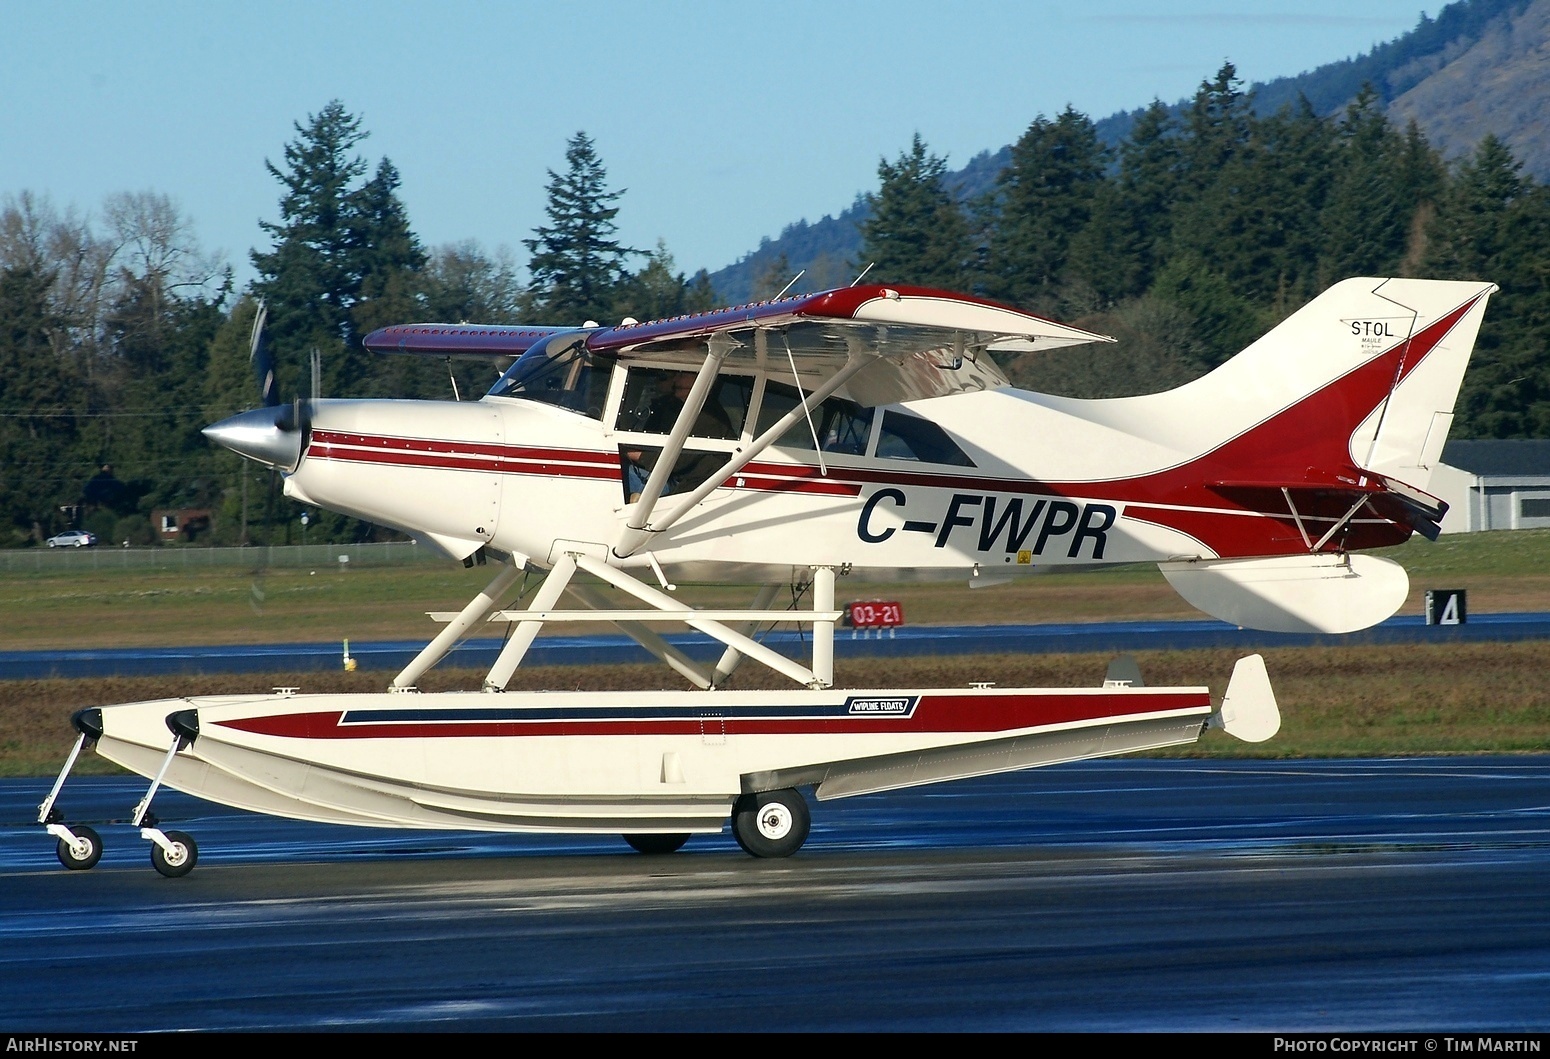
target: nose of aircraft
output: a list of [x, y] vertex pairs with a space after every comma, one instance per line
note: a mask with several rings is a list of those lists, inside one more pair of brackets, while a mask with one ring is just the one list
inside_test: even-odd
[[295, 469], [300, 460], [304, 433], [295, 427], [293, 409], [285, 404], [249, 410], [202, 429], [202, 433], [211, 440], [249, 459], [287, 472]]

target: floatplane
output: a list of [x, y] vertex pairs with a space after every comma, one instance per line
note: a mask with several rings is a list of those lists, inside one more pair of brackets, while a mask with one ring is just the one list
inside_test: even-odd
[[[56, 800], [83, 746], [153, 781], [132, 816], [159, 872], [181, 876], [198, 858], [191, 835], [160, 828], [149, 806], [160, 785], [239, 808], [313, 821], [387, 827], [619, 833], [643, 853], [672, 853], [695, 833], [730, 832], [755, 857], [789, 856], [805, 842], [811, 821], [806, 789], [817, 801], [1194, 742], [1211, 726], [1256, 742], [1279, 730], [1279, 710], [1261, 657], [1240, 658], [1219, 703], [1205, 687], [1148, 687], [1125, 659], [1095, 688], [836, 688], [833, 674], [837, 578], [950, 578], [983, 585], [1070, 564], [1154, 563], [1188, 603], [1231, 624], [1265, 630], [1343, 634], [1386, 620], [1407, 598], [1408, 578], [1399, 564], [1363, 552], [1436, 533], [1446, 505], [1427, 492], [1492, 284], [1374, 277], [1337, 283], [1219, 368], [1173, 391], [1086, 401], [1012, 388], [994, 358], [1113, 340], [972, 296], [904, 286], [862, 285], [648, 322], [555, 327], [424, 324], [384, 327], [364, 339], [373, 352], [511, 362], [481, 400], [276, 399], [259, 317], [253, 347], [265, 404], [207, 428], [210, 439], [281, 473], [287, 497], [399, 530], [467, 565], [493, 565], [494, 577], [380, 693], [198, 696], [79, 710], [76, 745], [39, 813], [68, 868], [91, 868], [103, 848], [92, 828], [68, 823]], [[689, 688], [625, 693], [506, 691], [540, 629], [558, 623], [611, 623], [673, 669]], [[508, 634], [479, 691], [418, 693], [416, 683], [462, 639], [496, 622]], [[675, 581], [746, 582], [754, 594], [747, 608], [696, 608], [675, 591]], [[743, 662], [763, 664], [791, 681], [789, 690], [739, 691], [730, 685]], [[806, 631], [811, 657], [789, 658], [760, 638], [783, 621]], [[661, 632], [684, 626], [720, 643], [719, 659], [697, 659]], [[534, 584], [522, 608], [502, 606], [521, 578]], [[805, 606], [774, 606], [783, 586], [795, 586]]]

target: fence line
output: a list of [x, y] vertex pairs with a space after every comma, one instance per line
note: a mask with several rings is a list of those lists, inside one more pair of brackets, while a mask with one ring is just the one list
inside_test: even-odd
[[424, 563], [449, 563], [447, 557], [411, 541], [336, 545], [255, 546], [238, 548], [171, 546], [128, 548], [115, 547], [0, 549], [0, 572], [9, 573], [82, 571], [119, 569], [160, 570], [206, 567], [271, 568], [315, 567], [322, 565], [373, 566], [397, 566]]

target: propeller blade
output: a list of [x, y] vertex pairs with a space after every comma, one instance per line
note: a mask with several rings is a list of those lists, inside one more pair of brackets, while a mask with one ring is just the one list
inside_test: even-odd
[[267, 304], [261, 300], [258, 307], [250, 340], [250, 359], [257, 380], [261, 404], [266, 407], [280, 405], [274, 357], [265, 339], [264, 329], [267, 318]]
[[310, 352], [310, 391], [307, 397], [298, 396], [296, 400], [296, 424], [304, 432], [310, 430], [312, 418], [312, 402], [319, 394], [321, 386], [321, 353], [315, 346]]

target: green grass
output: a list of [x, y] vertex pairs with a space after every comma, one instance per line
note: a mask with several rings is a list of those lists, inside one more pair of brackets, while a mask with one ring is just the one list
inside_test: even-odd
[[[423, 612], [458, 610], [494, 575], [491, 567], [464, 568], [451, 563], [342, 568], [336, 565], [262, 571], [197, 566], [171, 571], [121, 569], [0, 573], [0, 650], [274, 642], [429, 638], [436, 629]], [[967, 581], [867, 583], [842, 577], [837, 584], [837, 600], [883, 598], [903, 601], [906, 620], [913, 624], [973, 624], [1199, 617], [1173, 592], [1152, 564], [1026, 576], [1009, 584], [969, 591]], [[1420, 613], [1424, 588], [1468, 588], [1470, 611], [1550, 610], [1550, 530], [1457, 534], [1434, 543], [1418, 540], [1384, 552], [1411, 571], [1412, 592], [1404, 613]], [[746, 586], [684, 585], [680, 596], [696, 604], [733, 607], [751, 602], [752, 589]]]
[[[201, 567], [169, 572], [114, 570], [0, 574], [0, 649], [429, 638], [436, 628], [420, 611], [458, 609], [492, 577], [492, 569], [448, 565], [248, 571]], [[1271, 742], [1254, 747], [1214, 732], [1177, 755], [1282, 757], [1545, 751], [1550, 747], [1550, 643], [1288, 649], [1265, 652], [1284, 718], [1283, 731]], [[1199, 616], [1173, 593], [1153, 566], [1030, 576], [1014, 584], [970, 591], [965, 582], [868, 584], [841, 578], [838, 599], [902, 599], [907, 620], [916, 624], [1072, 621]], [[385, 685], [388, 673], [330, 673], [0, 682], [0, 775], [45, 775], [55, 771], [73, 739], [67, 717], [79, 707], [179, 695], [261, 691], [289, 683], [310, 691], [374, 691]], [[1550, 530], [1447, 536], [1435, 544], [1419, 540], [1385, 552], [1411, 571], [1412, 594], [1406, 611], [1418, 614], [1423, 588], [1467, 588], [1472, 614], [1493, 610], [1550, 610]], [[982, 679], [1013, 686], [1083, 686], [1101, 683], [1107, 655], [840, 660], [836, 681], [847, 686], [961, 687]], [[613, 688], [681, 686], [663, 666], [523, 668], [512, 688]], [[1231, 651], [1143, 652], [1138, 657], [1149, 684], [1209, 684], [1219, 697], [1232, 665]], [[685, 585], [682, 596], [704, 605], [737, 606], [752, 599], [747, 586]], [[437, 670], [422, 682], [428, 690], [478, 687], [480, 672]], [[738, 674], [741, 687], [780, 687], [784, 680], [751, 665]], [[80, 766], [88, 772], [113, 770], [93, 755]]]
[[1434, 543], [1417, 536], [1404, 545], [1372, 553], [1399, 561], [1414, 579], [1449, 575], [1498, 577], [1541, 576], [1550, 571], [1550, 529], [1499, 531], [1444, 535]]

